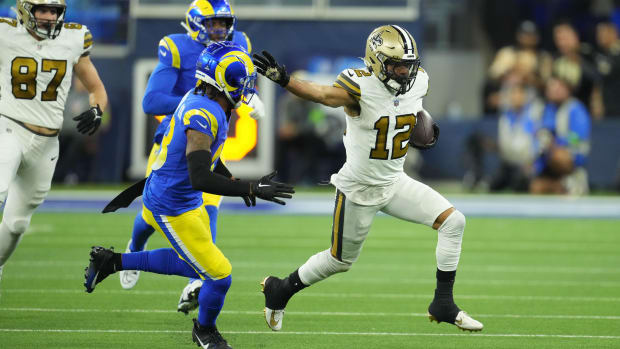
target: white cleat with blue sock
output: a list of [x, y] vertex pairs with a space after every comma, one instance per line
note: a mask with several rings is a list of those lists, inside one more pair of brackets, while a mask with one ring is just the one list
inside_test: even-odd
[[187, 284], [183, 290], [178, 304], [177, 311], [185, 313], [187, 315], [191, 311], [197, 309], [199, 305], [198, 300], [199, 293], [203, 283], [200, 279], [195, 279], [195, 280]]
[[[140, 271], [136, 270], [121, 270], [120, 273], [120, 283], [123, 289], [129, 290], [133, 288], [137, 284], [140, 275]], [[128, 243], [126, 248], [125, 253], [130, 253], [132, 252], [130, 248], [132, 242], [131, 238]], [[145, 248], [146, 250], [146, 243]]]

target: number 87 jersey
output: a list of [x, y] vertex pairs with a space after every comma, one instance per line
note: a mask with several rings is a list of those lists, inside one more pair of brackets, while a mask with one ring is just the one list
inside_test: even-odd
[[415, 125], [417, 112], [422, 109], [422, 98], [427, 94], [429, 85], [429, 77], [423, 69], [419, 68], [417, 77], [411, 89], [405, 93], [397, 96], [388, 90], [384, 84], [372, 73], [367, 69], [348, 69], [342, 72], [333, 85], [344, 89], [360, 103], [360, 115], [355, 117], [346, 116], [346, 130], [343, 140], [346, 150], [347, 160], [339, 173], [332, 178], [332, 182], [339, 188], [344, 188], [356, 185], [377, 186], [385, 187], [395, 183], [402, 172], [406, 154], [409, 146], [408, 141]]
[[2, 94], [0, 101], [0, 113], [16, 120], [53, 129], [61, 129], [66, 98], [71, 85], [73, 67], [81, 57], [89, 54], [92, 47], [92, 36], [87, 27], [76, 23], [64, 23], [63, 28], [55, 39], [36, 40], [15, 18], [0, 18], [0, 90]]

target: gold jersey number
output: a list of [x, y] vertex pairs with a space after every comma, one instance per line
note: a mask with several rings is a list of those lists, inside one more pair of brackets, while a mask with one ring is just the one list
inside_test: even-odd
[[[416, 118], [414, 114], [404, 114], [402, 115], [397, 115], [395, 129], [398, 130], [403, 130], [395, 134], [392, 140], [392, 150], [391, 159], [397, 159], [406, 155], [409, 145], [408, 141], [410, 137], [416, 122]], [[375, 122], [374, 127], [377, 131], [375, 146], [370, 153], [370, 159], [388, 160], [389, 156], [389, 152], [387, 148], [387, 138], [389, 127], [389, 116], [382, 116]]]
[[[38, 72], [38, 63], [34, 58], [28, 57], [17, 57], [12, 61], [11, 70], [11, 74], [12, 92], [15, 98], [20, 99], [33, 99], [37, 93], [37, 84], [36, 80]], [[53, 72], [54, 74], [46, 89], [41, 94], [41, 101], [56, 101], [58, 94], [57, 90], [63, 79], [66, 73], [67, 65], [67, 60], [59, 60], [43, 59], [42, 62], [41, 72]]]

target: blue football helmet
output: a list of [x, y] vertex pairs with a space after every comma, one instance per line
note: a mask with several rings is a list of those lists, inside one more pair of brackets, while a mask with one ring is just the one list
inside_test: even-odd
[[213, 43], [203, 50], [197, 60], [197, 67], [195, 76], [199, 81], [203, 81], [213, 86], [219, 91], [224, 93], [235, 109], [238, 108], [244, 100], [248, 102], [256, 92], [255, 87], [257, 77], [257, 73], [251, 58], [245, 49], [242, 46], [226, 41]]
[[[188, 32], [192, 39], [201, 43], [207, 45], [215, 41], [231, 40], [234, 30], [236, 19], [232, 9], [227, 0], [194, 0], [190, 5], [185, 17], [185, 22], [181, 24]], [[219, 28], [214, 25], [214, 19], [223, 19], [225, 23], [225, 28]]]

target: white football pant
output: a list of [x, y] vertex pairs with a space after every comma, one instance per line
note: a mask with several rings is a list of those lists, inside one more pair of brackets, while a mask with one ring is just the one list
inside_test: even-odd
[[[397, 218], [431, 227], [440, 214], [452, 207], [451, 203], [435, 190], [426, 185], [403, 174], [395, 184], [398, 188], [392, 198], [383, 205], [375, 206], [365, 206], [359, 205], [347, 199], [343, 193], [337, 190], [333, 220], [332, 237], [332, 244], [330, 249], [320, 252], [309, 258], [307, 262], [299, 268], [299, 275], [302, 282], [306, 285], [310, 285], [326, 278], [336, 273], [347, 271], [358, 258], [375, 216], [380, 211]], [[438, 268], [444, 271], [456, 270], [460, 254], [461, 242], [465, 224], [464, 216], [458, 211], [454, 211], [444, 222], [438, 231], [438, 242], [436, 251], [437, 263]]]
[[42, 202], [50, 190], [52, 178], [57, 161], [59, 149], [57, 136], [49, 137], [36, 135], [15, 122], [4, 117], [0, 116], [0, 206], [5, 205], [2, 220], [0, 224], [0, 267], [4, 265], [16, 247], [29, 224], [33, 213]]

